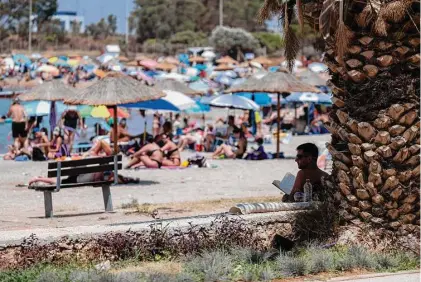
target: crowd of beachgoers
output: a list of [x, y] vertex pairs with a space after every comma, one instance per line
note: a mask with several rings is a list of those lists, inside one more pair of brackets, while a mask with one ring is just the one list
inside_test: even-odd
[[[217, 117], [208, 122], [197, 117], [210, 109], [195, 112], [184, 109], [173, 113], [156, 108], [139, 109], [136, 116], [139, 132], [133, 134], [127, 127], [127, 119], [134, 110], [119, 109], [118, 120], [108, 117], [102, 122], [95, 123], [92, 136], [88, 137], [89, 142], [75, 143], [75, 137], [88, 134], [86, 120], [90, 118], [89, 114], [82, 114], [77, 107], [67, 107], [57, 119], [54, 127], [46, 128], [42, 115], [27, 115], [25, 105], [17, 95], [13, 95], [14, 99], [8, 113], [3, 116], [2, 121], [12, 118], [11, 127], [13, 141], [3, 159], [8, 160], [31, 160], [38, 161], [47, 160], [74, 159], [102, 155], [109, 155], [113, 153], [112, 144], [117, 141], [120, 151], [131, 158], [128, 168], [172, 166], [189, 165], [181, 160], [179, 152], [186, 149], [212, 153], [212, 158], [226, 158], [260, 160], [274, 157], [272, 153], [264, 151], [264, 143], [273, 142], [277, 120], [276, 97], [268, 94], [251, 97], [259, 106], [258, 110], [237, 110], [236, 114]], [[3, 58], [1, 62], [1, 84], [4, 90], [12, 90], [15, 94], [32, 88], [43, 83], [58, 79], [73, 87], [82, 88], [104, 78], [110, 71], [123, 73], [152, 86], [159, 81], [175, 80], [189, 87], [194, 93], [186, 93], [199, 104], [207, 98], [211, 98], [218, 95], [231, 86], [244, 82], [250, 77], [263, 76], [267, 73], [278, 71], [283, 68], [281, 62], [264, 57], [251, 58], [241, 63], [228, 56], [216, 58], [212, 51], [204, 51], [200, 55], [181, 54], [177, 57], [162, 57], [155, 60], [143, 56], [130, 60], [124, 57], [105, 53], [95, 60], [81, 56], [56, 56], [52, 57], [15, 55]], [[322, 124], [328, 119], [329, 104], [305, 103], [283, 104], [280, 113], [282, 136], [287, 142], [292, 133], [307, 134], [328, 133]], [[320, 78], [317, 82], [325, 93], [329, 90], [318, 81], [324, 81], [323, 64], [305, 58], [297, 63], [296, 73], [310, 72]], [[118, 125], [116, 137], [111, 129], [115, 121]], [[247, 93], [242, 93], [246, 99], [250, 98]]]

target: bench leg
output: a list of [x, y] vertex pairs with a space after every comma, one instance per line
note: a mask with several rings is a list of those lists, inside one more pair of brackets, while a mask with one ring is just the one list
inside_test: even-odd
[[102, 185], [102, 189], [103, 197], [104, 201], [105, 211], [109, 212], [113, 211], [112, 199], [111, 197], [110, 186], [108, 185], [104, 185], [103, 187]]
[[53, 216], [53, 212], [52, 197], [52, 193], [49, 191], [44, 191], [44, 199], [45, 213], [45, 217], [48, 218], [52, 218]]

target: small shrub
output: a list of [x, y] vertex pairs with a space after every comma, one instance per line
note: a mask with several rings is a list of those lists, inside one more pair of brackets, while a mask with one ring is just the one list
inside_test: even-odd
[[198, 281], [198, 278], [192, 274], [191, 273], [181, 272], [181, 273], [174, 277], [174, 282], [194, 282]]
[[286, 254], [281, 254], [278, 259], [277, 263], [280, 271], [287, 276], [301, 276], [306, 275], [309, 271], [309, 264], [308, 259], [302, 256], [294, 256]]
[[310, 273], [316, 273], [328, 271], [332, 270], [334, 267], [334, 262], [333, 253], [330, 251], [323, 250], [319, 249], [310, 249], [308, 253], [309, 257], [310, 267]]
[[156, 272], [157, 273], [152, 273], [147, 276], [146, 281], [149, 282], [161, 282], [174, 281], [174, 276], [169, 274]]
[[395, 268], [399, 266], [399, 261], [397, 257], [392, 254], [383, 253], [379, 253], [374, 255], [374, 259], [377, 265], [377, 269], [380, 270], [387, 270]]
[[364, 248], [360, 246], [351, 246], [348, 251], [348, 255], [350, 256], [354, 259], [355, 263], [356, 266], [361, 268], [374, 269], [376, 268], [376, 264], [373, 255], [370, 253]]
[[235, 248], [230, 252], [232, 256], [235, 261], [240, 263], [257, 264], [261, 264], [266, 262], [273, 258], [277, 253], [272, 251], [260, 251], [249, 248], [245, 248], [237, 247], [239, 248]]
[[186, 270], [191, 273], [197, 275], [201, 279], [205, 281], [217, 281], [226, 280], [231, 272], [232, 267], [233, 269], [232, 257], [225, 251], [220, 250], [218, 251], [206, 252], [197, 257], [190, 260], [186, 265]]
[[121, 206], [122, 209], [133, 209], [138, 207], [139, 205], [138, 201], [137, 199], [133, 199], [128, 203], [123, 203]]
[[52, 282], [63, 281], [64, 279], [63, 275], [61, 275], [57, 272], [53, 271], [45, 271], [41, 273], [37, 279], [36, 282]]

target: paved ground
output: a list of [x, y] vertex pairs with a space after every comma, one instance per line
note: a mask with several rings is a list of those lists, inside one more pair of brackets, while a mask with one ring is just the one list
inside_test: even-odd
[[[216, 160], [211, 162], [218, 167], [211, 169], [155, 170], [123, 171], [123, 175], [138, 177], [142, 180], [142, 185], [131, 185], [112, 187], [112, 198], [116, 213], [103, 213], [103, 202], [100, 188], [87, 188], [63, 190], [53, 196], [53, 202], [56, 219], [44, 219], [43, 194], [23, 187], [16, 187], [17, 184], [27, 183], [34, 176], [46, 175], [46, 163], [0, 161], [0, 215], [0, 237], [1, 231], [14, 230], [27, 230], [45, 228], [56, 228], [76, 226], [110, 225], [131, 222], [151, 221], [151, 217], [137, 214], [127, 215], [118, 207], [135, 199], [140, 203], [167, 203], [171, 217], [190, 215], [188, 202], [213, 199], [255, 197], [262, 196], [276, 196], [281, 194], [271, 183], [274, 179], [281, 179], [286, 172], [297, 173], [297, 168], [293, 159], [282, 159], [255, 162], [239, 160]], [[281, 145], [281, 148], [289, 158], [294, 156], [296, 146], [302, 143], [311, 141], [321, 145], [330, 139], [329, 135], [322, 136], [296, 136], [289, 145]], [[187, 202], [186, 206], [182, 209], [172, 211], [171, 204], [175, 202]], [[267, 146], [267, 150], [274, 151], [274, 146]], [[209, 213], [225, 212], [220, 210], [213, 210]], [[183, 153], [183, 157], [187, 157], [190, 153]]]
[[420, 282], [420, 274], [419, 270], [417, 271], [400, 272], [394, 274], [389, 273], [371, 274], [358, 276], [342, 277], [338, 277], [327, 281], [346, 281], [353, 282], [351, 281], [360, 282]]

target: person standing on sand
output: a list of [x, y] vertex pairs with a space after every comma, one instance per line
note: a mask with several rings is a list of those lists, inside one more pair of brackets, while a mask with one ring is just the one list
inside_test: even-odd
[[318, 154], [318, 149], [316, 145], [312, 143], [305, 143], [297, 146], [297, 154], [295, 160], [297, 163], [300, 170], [297, 174], [293, 188], [290, 195], [286, 195], [289, 201], [294, 201], [294, 194], [297, 192], [304, 192], [304, 185], [307, 179], [310, 180], [313, 187], [313, 193], [319, 194], [322, 187], [321, 178], [329, 175], [322, 170], [318, 168], [317, 164]]
[[27, 125], [27, 116], [23, 106], [20, 103], [18, 99], [15, 99], [9, 109], [8, 114], [7, 112], [7, 117], [11, 117], [12, 121], [12, 135], [14, 139], [14, 146], [16, 150], [18, 150], [24, 146], [27, 137], [27, 133], [26, 129]]

